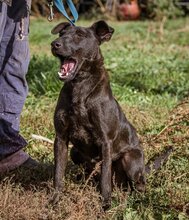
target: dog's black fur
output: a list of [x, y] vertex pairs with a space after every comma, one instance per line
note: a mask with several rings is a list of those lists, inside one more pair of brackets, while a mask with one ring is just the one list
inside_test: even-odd
[[135, 128], [129, 122], [112, 94], [108, 75], [104, 66], [103, 59], [100, 49], [100, 45], [105, 41], [109, 41], [114, 31], [105, 21], [98, 21], [88, 28], [80, 27], [75, 27], [66, 22], [58, 25], [52, 30], [53, 35], [59, 33], [59, 37], [52, 42], [52, 53], [60, 59], [61, 65], [60, 77], [65, 83], [61, 91], [55, 112], [54, 119], [54, 123], [56, 134], [54, 147], [55, 161], [55, 174], [54, 183], [57, 193], [62, 187], [62, 179], [64, 175], [68, 156], [68, 142], [72, 143], [71, 157], [75, 164], [85, 163], [90, 172], [98, 161], [102, 161], [101, 174], [101, 192], [103, 199], [103, 203], [105, 208], [109, 206], [111, 199], [111, 184], [113, 170], [118, 173], [122, 173], [121, 176], [122, 181], [134, 182], [137, 190], [141, 191], [145, 191], [145, 170], [143, 149], [141, 148]]

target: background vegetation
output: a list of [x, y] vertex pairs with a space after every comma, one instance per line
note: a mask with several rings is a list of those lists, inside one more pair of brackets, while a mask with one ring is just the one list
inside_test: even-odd
[[[189, 151], [189, 43], [189, 18], [173, 20], [136, 22], [109, 22], [115, 29], [115, 33], [111, 42], [102, 45], [102, 49], [105, 59], [105, 65], [110, 75], [113, 92], [127, 116], [137, 129], [146, 154], [146, 162], [153, 156], [171, 145], [175, 148], [167, 163], [157, 172], [147, 177], [147, 190], [145, 194], [138, 194], [130, 195], [115, 186], [113, 192], [111, 209], [104, 213], [101, 208], [99, 189], [94, 185], [90, 179], [84, 180], [83, 171], [81, 167], [76, 166], [70, 161], [68, 165], [64, 191], [61, 201], [56, 208], [47, 205], [52, 192], [52, 176], [42, 170], [31, 171], [27, 170], [18, 170], [11, 173], [7, 176], [1, 178], [0, 205], [0, 219], [4, 220], [19, 219], [67, 219], [71, 220], [100, 219], [167, 219], [187, 219], [189, 212], [189, 172], [189, 165], [188, 161]], [[32, 138], [31, 134], [41, 135], [50, 139], [54, 140], [53, 114], [59, 92], [63, 84], [58, 80], [57, 73], [60, 64], [50, 53], [50, 43], [55, 37], [50, 34], [51, 28], [60, 21], [49, 23], [45, 20], [32, 18], [30, 34], [31, 60], [29, 71], [27, 77], [29, 84], [30, 92], [26, 102], [21, 121], [21, 132], [29, 144], [26, 150], [34, 158], [42, 162], [53, 163], [53, 147], [51, 143], [39, 141]], [[93, 22], [80, 20], [77, 25], [88, 26]], [[81, 180], [76, 179], [78, 175], [83, 176]]]
[[[133, 1], [137, 2], [141, 10], [141, 18], [150, 19], [148, 18], [157, 20], [161, 19], [165, 16], [169, 18], [175, 18], [180, 17], [189, 13], [189, 4], [188, 0], [74, 0], [73, 1], [76, 6], [80, 16], [89, 17], [94, 16], [98, 17], [99, 15], [107, 17], [106, 16], [107, 14], [103, 12], [105, 12], [106, 6], [108, 1], [112, 3], [116, 1], [116, 7], [120, 4], [125, 3], [129, 4]], [[47, 16], [49, 12], [48, 5], [47, 7], [48, 0], [32, 0], [32, 6], [31, 11], [32, 15], [39, 16]], [[66, 6], [68, 5], [64, 4], [66, 8]], [[117, 10], [118, 12], [118, 7]]]

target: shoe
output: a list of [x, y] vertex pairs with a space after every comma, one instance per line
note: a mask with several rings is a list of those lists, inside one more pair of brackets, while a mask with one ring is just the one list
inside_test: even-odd
[[16, 152], [5, 158], [0, 161], [0, 175], [13, 170], [17, 168], [27, 161], [30, 158], [28, 154], [22, 150], [20, 150]]
[[[0, 177], [2, 177], [6, 175], [11, 171], [16, 171], [17, 175], [19, 173], [27, 173], [25, 177], [23, 178], [26, 179], [30, 178], [30, 176], [34, 178], [35, 174], [37, 176], [41, 176], [41, 179], [46, 178], [50, 178], [53, 176], [54, 168], [53, 164], [42, 163], [35, 160], [30, 157], [27, 153], [22, 150], [19, 151], [7, 157], [0, 161]], [[28, 178], [26, 178], [27, 174], [28, 176]]]
[[23, 163], [23, 164], [18, 167], [18, 169], [27, 170], [35, 171], [38, 172], [42, 172], [52, 176], [53, 170], [54, 172], [54, 166], [52, 164], [48, 163], [42, 163], [35, 160], [30, 157]]
[[40, 166], [41, 164], [35, 160], [30, 157], [19, 167], [21, 167], [29, 169], [34, 169]]

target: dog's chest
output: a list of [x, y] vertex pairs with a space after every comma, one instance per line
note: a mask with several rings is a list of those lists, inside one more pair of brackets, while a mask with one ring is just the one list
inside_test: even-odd
[[94, 140], [94, 136], [92, 130], [93, 130], [93, 126], [90, 122], [89, 120], [89, 116], [86, 111], [82, 111], [81, 109], [74, 109], [74, 111], [71, 111], [69, 115], [69, 138], [71, 142], [78, 142], [85, 145], [90, 145]]

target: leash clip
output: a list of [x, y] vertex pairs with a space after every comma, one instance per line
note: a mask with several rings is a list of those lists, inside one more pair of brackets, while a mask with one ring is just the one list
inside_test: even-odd
[[48, 8], [49, 6], [50, 13], [47, 19], [49, 19], [47, 20], [51, 22], [54, 18], [53, 5], [53, 1], [52, 1], [48, 3]]
[[62, 0], [54, 0], [54, 3], [56, 7], [63, 15], [74, 27], [74, 23], [78, 20], [78, 13], [75, 6], [74, 5], [72, 1], [73, 0], [64, 0], [64, 2], [66, 2], [69, 9], [73, 17], [73, 19], [71, 19], [68, 15], [66, 11]]

